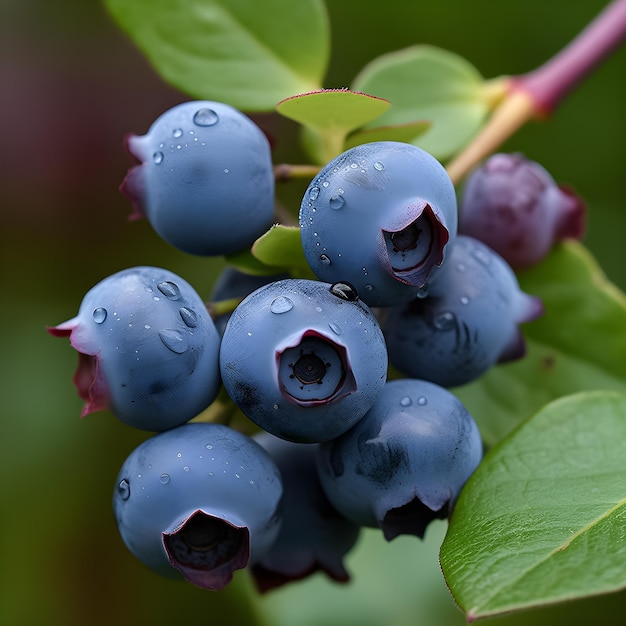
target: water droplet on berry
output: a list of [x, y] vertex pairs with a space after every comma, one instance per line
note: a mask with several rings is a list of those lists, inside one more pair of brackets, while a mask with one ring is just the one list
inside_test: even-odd
[[107, 311], [105, 308], [101, 307], [97, 307], [93, 312], [93, 316], [94, 322], [98, 324], [102, 324], [106, 319], [107, 315]]
[[491, 261], [491, 257], [483, 250], [480, 248], [475, 248], [471, 251], [471, 255], [480, 263], [485, 266], [489, 266]]
[[174, 283], [169, 281], [163, 281], [157, 285], [159, 291], [166, 297], [171, 300], [175, 300], [179, 299], [180, 295], [180, 291], [178, 286]]
[[163, 344], [170, 350], [175, 353], [180, 354], [184, 353], [189, 348], [189, 340], [187, 335], [177, 330], [166, 329], [159, 331], [158, 335]]
[[329, 322], [329, 327], [335, 334], [340, 335], [342, 332], [341, 328], [337, 323], [331, 322], [330, 324]]
[[284, 296], [278, 296], [271, 302], [270, 307], [271, 312], [276, 314], [280, 314], [288, 312], [292, 309], [294, 305], [293, 301], [288, 298]]
[[422, 299], [426, 298], [428, 295], [428, 287], [429, 286], [425, 285], [418, 289], [417, 294], [416, 293], [417, 298]]
[[404, 407], [407, 407], [411, 405], [412, 403], [411, 398], [409, 397], [403, 397], [400, 401], [400, 405]]
[[384, 165], [380, 162], [379, 161], [375, 162], [373, 166], [377, 171], [381, 171], [384, 169]]
[[182, 319], [186, 326], [192, 328], [196, 327], [198, 322], [197, 315], [194, 311], [190, 309], [182, 306], [179, 310], [179, 313]]
[[455, 329], [457, 322], [455, 314], [451, 312], [442, 312], [437, 315], [434, 319], [434, 326], [437, 330], [444, 331]]
[[348, 282], [339, 282], [333, 284], [330, 288], [330, 292], [334, 295], [344, 300], [349, 301], [354, 301], [358, 299], [358, 294], [356, 288]]
[[170, 482], [170, 478], [169, 474], [165, 473], [162, 473], [159, 479], [162, 484], [167, 484]]
[[189, 472], [190, 470], [189, 466], [185, 465], [183, 468], [183, 469], [185, 472]]
[[365, 284], [364, 287], [365, 291], [369, 292], [373, 291], [374, 288], [373, 285], [369, 284]]
[[155, 164], [159, 164], [163, 161], [164, 157], [163, 153], [159, 151], [158, 151], [153, 154], [153, 161]]
[[130, 485], [127, 479], [122, 479], [118, 485], [118, 494], [122, 500], [127, 500], [130, 496]]
[[219, 117], [217, 113], [213, 110], [209, 108], [201, 108], [194, 114], [193, 121], [196, 125], [203, 127], [213, 126], [219, 121]]
[[178, 128], [173, 131], [173, 136], [176, 138], [180, 138], [183, 134], [183, 130], [179, 128]]
[[426, 397], [422, 396], [420, 396], [417, 401], [417, 404], [421, 406], [423, 406], [427, 404], [427, 400]]
[[469, 303], [470, 299], [466, 296], [462, 296], [460, 299], [461, 304], [466, 305]]
[[209, 450], [213, 449], [213, 448], [212, 444], [206, 444], [205, 447], [208, 451]]
[[310, 189], [309, 196], [310, 200], [315, 201], [319, 196], [320, 191], [319, 187], [313, 187]]
[[331, 260], [326, 254], [322, 254], [319, 258], [320, 262], [324, 265], [327, 266], [331, 264]]
[[345, 204], [345, 200], [343, 196], [341, 195], [334, 195], [330, 197], [329, 204], [331, 208], [332, 209], [337, 210], [341, 209], [344, 205]]

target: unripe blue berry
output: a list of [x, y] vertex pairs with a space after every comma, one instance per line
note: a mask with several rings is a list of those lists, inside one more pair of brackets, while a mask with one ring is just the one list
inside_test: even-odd
[[584, 232], [586, 207], [584, 201], [570, 189], [558, 185], [545, 168], [518, 153], [508, 154], [499, 153], [492, 156], [468, 176], [462, 191], [459, 231], [481, 240], [497, 252], [515, 269], [529, 267], [538, 263], [547, 255], [555, 243], [565, 238], [581, 238]]

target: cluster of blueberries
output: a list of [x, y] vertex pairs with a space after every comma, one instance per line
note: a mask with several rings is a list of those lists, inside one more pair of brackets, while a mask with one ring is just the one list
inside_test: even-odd
[[[164, 268], [141, 266], [120, 271], [99, 282], [84, 297], [76, 317], [48, 329], [54, 336], [67, 337], [80, 358], [73, 381], [84, 403], [83, 415], [105, 409], [130, 426], [155, 432], [130, 454], [119, 472], [112, 505], [122, 539], [135, 556], [162, 576], [181, 577], [202, 588], [222, 589], [239, 569], [248, 568], [261, 592], [321, 570], [339, 582], [349, 578], [343, 562], [363, 527], [380, 528], [388, 541], [400, 534], [423, 536], [430, 521], [448, 517], [459, 492], [482, 458], [482, 439], [473, 418], [449, 388], [475, 380], [496, 363], [521, 357], [525, 348], [519, 325], [541, 315], [541, 301], [520, 290], [513, 268], [534, 264], [562, 237], [580, 235], [585, 207], [576, 195], [557, 186], [544, 169], [518, 155], [495, 155], [466, 182], [463, 212], [459, 221], [455, 189], [442, 165], [424, 150], [406, 143], [383, 141], [353, 147], [326, 164], [309, 184], [300, 206], [299, 227], [304, 254], [317, 280], [284, 274], [254, 277], [229, 267], [219, 278], [211, 299], [239, 302], [231, 312], [212, 318], [204, 301], [188, 282]], [[224, 103], [189, 101], [160, 115], [145, 135], [128, 137], [128, 149], [140, 161], [121, 184], [137, 215], [146, 217], [163, 240], [190, 254], [218, 256], [246, 249], [271, 225], [274, 213], [274, 173], [269, 143], [260, 128], [245, 115]], [[248, 435], [226, 424], [203, 420], [204, 409], [220, 403], [236, 406], [259, 433]]]

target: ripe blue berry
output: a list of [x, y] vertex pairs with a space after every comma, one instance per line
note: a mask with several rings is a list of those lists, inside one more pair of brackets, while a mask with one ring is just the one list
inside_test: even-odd
[[543, 306], [540, 300], [521, 291], [516, 276], [506, 262], [485, 244], [471, 237], [459, 235], [453, 244], [446, 264], [433, 282], [426, 297], [418, 298], [407, 304], [389, 309], [385, 321], [385, 334], [391, 364], [405, 376], [424, 379], [446, 387], [462, 385], [480, 376], [496, 363], [521, 358], [525, 352], [525, 342], [518, 324], [531, 321], [542, 314]]
[[386, 379], [387, 363], [386, 347], [380, 326], [369, 308], [359, 301], [353, 288], [346, 284], [331, 285], [323, 282], [301, 279], [286, 279], [261, 287], [244, 299], [234, 311], [225, 329], [220, 350], [220, 366], [224, 385], [228, 393], [244, 414], [263, 429], [279, 437], [300, 442], [316, 442], [329, 440], [344, 432], [360, 419], [374, 402]]
[[236, 570], [246, 567], [250, 559], [258, 559], [271, 545], [279, 532], [280, 521], [277, 513], [282, 491], [279, 471], [267, 453], [250, 438], [223, 425], [204, 423], [190, 423], [156, 435], [143, 442], [129, 455], [119, 472], [113, 496], [113, 509], [121, 537], [128, 548], [138, 559], [158, 574], [168, 577], [182, 577], [200, 587], [217, 590], [226, 586]]
[[132, 200], [136, 217], [147, 217], [155, 231], [168, 243], [185, 252], [198, 255], [219, 255], [232, 253], [247, 247], [271, 225], [274, 208], [274, 176], [269, 143], [263, 132], [252, 120], [236, 109], [223, 103], [208, 101], [190, 101], [178, 105], [163, 113], [151, 126], [147, 134], [142, 136], [130, 135], [127, 139], [128, 150], [142, 163], [130, 170], [120, 189]]
[[74, 378], [74, 384], [85, 403], [81, 416], [100, 410], [109, 409], [123, 422], [140, 429], [160, 431], [186, 422], [206, 408], [215, 398], [219, 389], [219, 336], [202, 300], [190, 284], [174, 273], [161, 268], [142, 266], [124, 270], [107, 277], [89, 290], [82, 300], [77, 316], [49, 330], [54, 336], [67, 337], [79, 354], [79, 363]]
[[549, 173], [541, 165], [517, 154], [494, 154], [480, 167], [470, 174], [463, 188], [459, 226], [459, 231], [481, 240], [495, 250], [515, 269], [525, 268], [536, 264], [544, 258], [556, 242], [566, 238], [580, 238], [584, 233], [586, 207], [582, 199], [571, 190], [557, 184]]
[[302, 579], [318, 571], [322, 571], [337, 582], [348, 582], [349, 576], [342, 559], [354, 547], [360, 532], [360, 527], [339, 514], [330, 503], [322, 490], [316, 467], [316, 461], [319, 444], [303, 444], [290, 442], [273, 436], [268, 433], [262, 433], [253, 437], [270, 455], [276, 463], [281, 473], [283, 486], [283, 494], [281, 506], [281, 528], [278, 536], [267, 553], [253, 565], [251, 571], [258, 589], [263, 593], [289, 582]]
[[[246, 274], [232, 266], [227, 266], [218, 277], [215, 283], [211, 297], [211, 302], [217, 302], [235, 299], [242, 299], [260, 287], [269, 283], [284, 279], [289, 278], [289, 274], [259, 275]], [[216, 315], [213, 319], [220, 336], [223, 335], [224, 330], [232, 311], [227, 313]]]
[[364, 302], [371, 306], [388, 306], [408, 301], [429, 283], [434, 273], [444, 260], [446, 247], [457, 233], [457, 207], [454, 187], [442, 165], [428, 153], [412, 145], [399, 142], [385, 141], [360, 145], [345, 152], [329, 162], [311, 182], [302, 199], [299, 218], [303, 249], [310, 267], [320, 280], [330, 282], [345, 280], [353, 284]]
[[387, 541], [401, 534], [413, 534], [421, 538], [431, 520], [447, 518], [462, 487], [482, 459], [482, 443], [476, 424], [462, 403], [450, 392], [435, 384], [414, 379], [399, 379], [388, 382], [372, 408], [358, 424], [339, 438], [320, 446], [318, 469], [322, 485], [329, 499], [338, 511], [356, 523], [365, 526], [381, 528]]

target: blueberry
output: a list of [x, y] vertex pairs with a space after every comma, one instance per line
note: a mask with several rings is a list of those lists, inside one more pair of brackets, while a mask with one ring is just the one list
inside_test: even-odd
[[130, 170], [121, 187], [122, 192], [130, 198], [135, 210], [134, 217], [146, 217], [159, 235], [171, 245], [187, 253], [198, 255], [219, 255], [232, 253], [247, 247], [271, 225], [274, 208], [274, 176], [269, 143], [263, 132], [252, 120], [236, 109], [226, 104], [209, 101], [190, 101], [175, 106], [158, 117], [144, 136], [130, 135], [127, 139], [128, 150], [142, 163]]
[[141, 429], [159, 431], [184, 423], [205, 409], [215, 398], [220, 387], [219, 368], [219, 336], [202, 300], [190, 284], [177, 275], [165, 269], [144, 266], [127, 269], [109, 276], [90, 289], [83, 299], [77, 316], [49, 330], [54, 336], [69, 337], [71, 345], [79, 352], [79, 364], [73, 380], [80, 396], [85, 402], [82, 415], [109, 408], [122, 422]]
[[584, 232], [586, 208], [584, 201], [570, 189], [557, 184], [549, 173], [542, 166], [518, 153], [508, 154], [499, 153], [492, 156], [480, 167], [473, 171], [468, 177], [462, 192], [459, 231], [481, 240], [495, 250], [516, 270], [534, 265], [544, 258], [556, 242], [566, 238], [581, 238]]
[[228, 393], [244, 414], [263, 429], [281, 438], [308, 443], [329, 440], [344, 432], [361, 418], [373, 403], [386, 380], [387, 358], [385, 343], [379, 324], [369, 308], [357, 299], [347, 299], [346, 284], [338, 292], [331, 284], [305, 279], [286, 279], [261, 287], [245, 298], [233, 312], [224, 332], [220, 352], [220, 365], [223, 383]]
[[[275, 281], [289, 278], [289, 274], [255, 275], [247, 274], [231, 266], [227, 266], [220, 274], [215, 283], [211, 297], [212, 302], [217, 302], [238, 299], [242, 299], [260, 287]], [[232, 311], [231, 312], [219, 314], [214, 317], [214, 322], [219, 333], [223, 335], [224, 330]]]
[[462, 403], [450, 392], [436, 384], [415, 379], [399, 379], [388, 382], [375, 403], [362, 420], [346, 433], [333, 441], [321, 444], [318, 465], [321, 482], [327, 496], [337, 510], [357, 524], [381, 529], [388, 541], [401, 534], [412, 534], [422, 538], [428, 525], [433, 519], [443, 519], [448, 516], [461, 489], [482, 458], [482, 443], [476, 424]]
[[250, 438], [226, 426], [208, 423], [190, 423], [158, 434], [141, 443], [127, 458], [118, 474], [113, 496], [113, 509], [121, 537], [131, 553], [156, 573], [168, 577], [182, 577], [200, 587], [217, 590], [227, 585], [236, 570], [246, 567], [250, 559], [258, 559], [274, 541], [280, 528], [278, 509], [282, 492], [281, 478], [278, 469], [267, 453]]
[[302, 200], [299, 217], [302, 243], [308, 263], [318, 279], [332, 283], [345, 279], [355, 286], [362, 300], [370, 306], [388, 306], [408, 301], [427, 285], [444, 259], [447, 246], [457, 233], [457, 207], [454, 187], [443, 166], [432, 156], [416, 146], [400, 142], [384, 141], [360, 145], [345, 152], [328, 163], [310, 183]]
[[281, 528], [278, 536], [267, 553], [252, 566], [251, 572], [258, 589], [263, 593], [287, 583], [305, 578], [320, 570], [336, 582], [348, 582], [349, 576], [342, 559], [354, 547], [360, 532], [360, 527], [339, 514], [330, 503], [322, 490], [316, 467], [316, 461], [319, 444], [304, 444], [290, 442], [262, 432], [253, 438], [268, 451], [282, 473], [283, 495], [281, 503]]
[[540, 300], [521, 291], [515, 275], [504, 259], [480, 241], [460, 234], [452, 246], [447, 262], [431, 285], [427, 296], [388, 310], [384, 324], [390, 363], [405, 376], [424, 379], [447, 387], [461, 385], [478, 378], [496, 363], [521, 358], [525, 352], [525, 342], [518, 324], [534, 320], [543, 313], [543, 306]]

